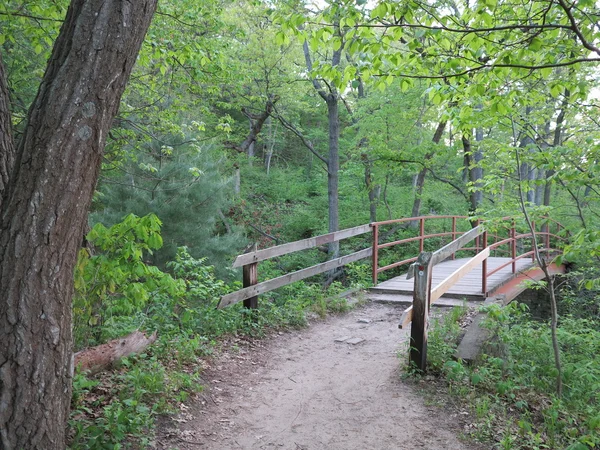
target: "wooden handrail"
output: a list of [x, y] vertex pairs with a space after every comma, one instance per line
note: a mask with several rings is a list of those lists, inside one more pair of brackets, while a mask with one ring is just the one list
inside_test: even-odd
[[249, 298], [255, 297], [261, 294], [309, 277], [332, 270], [336, 268], [371, 256], [372, 248], [367, 248], [360, 251], [335, 259], [303, 269], [260, 283], [255, 284], [229, 294], [222, 296], [217, 306], [218, 310], [223, 308]]
[[268, 248], [244, 254], [237, 257], [232, 266], [234, 268], [280, 256], [302, 250], [307, 249], [363, 234], [368, 233], [371, 229], [369, 224], [363, 225], [330, 233]]
[[[531, 238], [531, 233], [516, 234], [513, 218], [505, 218], [512, 221], [509, 238], [501, 239], [498, 233], [493, 234], [494, 244], [487, 245], [487, 233], [481, 224], [465, 232], [457, 231], [457, 219], [470, 219], [466, 216], [441, 215], [443, 216], [423, 216], [376, 222], [260, 250], [256, 250], [237, 256], [232, 267], [243, 267], [243, 289], [226, 295], [221, 298], [218, 307], [221, 308], [244, 300], [245, 307], [256, 308], [258, 304], [257, 295], [308, 277], [323, 273], [361, 259], [372, 257], [372, 266], [373, 283], [377, 284], [378, 273], [416, 261], [417, 257], [395, 262], [383, 267], [378, 267], [379, 250], [406, 243], [418, 241], [422, 253], [425, 239], [450, 236], [452, 241], [432, 254], [429, 263], [432, 267], [439, 262], [450, 257], [454, 258], [457, 251], [474, 250], [479, 253], [494, 250], [503, 245], [509, 245], [512, 258], [500, 268], [503, 268], [512, 263], [513, 274], [516, 270], [516, 261], [534, 254], [532, 250], [516, 256], [516, 241]], [[257, 267], [259, 262], [275, 257], [368, 233], [372, 229], [372, 247], [329, 261], [290, 273], [258, 284]], [[388, 243], [379, 243], [379, 226], [392, 224], [415, 222], [419, 221], [419, 235]], [[549, 255], [554, 250], [550, 248], [550, 238], [566, 242], [565, 238], [551, 232], [549, 223], [556, 224], [557, 234], [563, 228], [561, 224], [551, 219], [544, 219], [542, 226], [547, 231], [535, 232], [537, 236], [543, 236], [545, 246], [542, 250]], [[452, 231], [425, 234], [425, 221], [437, 219], [452, 219]], [[480, 257], [483, 265], [482, 276], [482, 291], [486, 294], [487, 277], [501, 269], [496, 268], [488, 274], [486, 264], [487, 258]], [[475, 247], [465, 247], [466, 243], [475, 240]], [[409, 267], [409, 277], [414, 268], [414, 264]]]

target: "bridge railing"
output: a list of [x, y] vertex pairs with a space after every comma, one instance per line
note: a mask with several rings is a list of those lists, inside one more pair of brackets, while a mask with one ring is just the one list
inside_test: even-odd
[[[487, 297], [487, 278], [511, 264], [513, 274], [517, 272], [516, 262], [521, 259], [531, 257], [533, 262], [535, 258], [535, 244], [544, 246], [537, 249], [548, 256], [561, 251], [552, 247], [553, 240], [557, 242], [566, 241], [566, 237], [559, 234], [563, 228], [561, 224], [550, 219], [544, 218], [541, 231], [537, 231], [536, 224], [532, 223], [534, 232], [517, 233], [515, 221], [511, 219], [511, 227], [500, 227], [508, 230], [509, 238], [503, 238], [498, 233], [498, 229], [491, 233], [494, 243], [488, 246], [488, 237], [490, 233], [487, 228], [488, 224], [480, 224], [454, 241], [434, 252], [421, 252], [414, 263], [410, 267], [407, 278], [415, 278], [413, 294], [413, 305], [404, 311], [399, 327], [403, 328], [412, 321], [411, 334], [410, 361], [423, 372], [426, 368], [427, 348], [427, 331], [431, 304], [437, 300], [455, 284], [478, 265], [482, 263], [482, 292]], [[474, 240], [476, 241], [477, 254], [471, 258], [439, 284], [432, 288], [432, 271], [434, 266], [454, 255], [458, 250], [463, 249], [465, 245]], [[509, 246], [510, 260], [490, 271], [487, 270], [487, 260], [492, 251], [496, 251], [503, 245]], [[531, 250], [527, 250], [517, 255], [517, 247], [524, 248], [523, 241], [531, 241], [530, 246]], [[552, 232], [552, 225], [556, 231]]]
[[[488, 247], [496, 257], [497, 252], [502, 250], [509, 255], [509, 260], [491, 270], [487, 271], [487, 260], [482, 261], [482, 293], [486, 296], [489, 294], [487, 281], [489, 277], [510, 265], [513, 274], [517, 273], [517, 261], [530, 257], [533, 263], [535, 256], [534, 246], [537, 241], [538, 251], [543, 254], [548, 258], [555, 254], [560, 253], [560, 247], [567, 242], [567, 236], [560, 236], [564, 228], [560, 223], [548, 218], [542, 218], [542, 225], [539, 232], [534, 221], [532, 223], [536, 239], [534, 240], [530, 231], [522, 233], [517, 232], [515, 221], [507, 217], [505, 222], [510, 221], [510, 226], [502, 225], [492, 233], [486, 230], [482, 233], [481, 244], [482, 249]], [[491, 236], [494, 242], [488, 246], [488, 241]], [[501, 233], [502, 230], [507, 237], [503, 237]], [[508, 249], [502, 249], [505, 245]]]
[[[440, 216], [423, 216], [408, 218], [390, 220], [370, 223], [373, 235], [372, 240], [372, 277], [374, 286], [378, 283], [378, 275], [383, 272], [392, 269], [411, 263], [417, 260], [417, 256], [379, 267], [380, 254], [380, 250], [414, 242], [419, 242], [419, 253], [423, 251], [425, 240], [433, 238], [443, 238], [448, 237], [450, 242], [454, 240], [465, 232], [457, 230], [457, 226], [459, 222], [463, 222], [467, 223], [468, 216], [450, 215], [442, 215]], [[418, 235], [407, 238], [394, 241], [381, 243], [383, 233], [381, 228], [391, 225], [398, 227], [409, 227], [418, 228]], [[451, 227], [449, 231], [426, 232], [426, 224], [436, 221], [451, 219]], [[478, 250], [479, 242], [477, 239], [474, 247], [462, 249], [464, 250]], [[450, 256], [454, 259], [454, 253]]]
[[[380, 250], [412, 242], [418, 242], [420, 253], [425, 247], [425, 240], [433, 238], [449, 238], [450, 242], [444, 249], [458, 241], [463, 242], [463, 236], [474, 236], [445, 256], [454, 258], [457, 251], [471, 250], [480, 253], [488, 247], [488, 235], [494, 239], [494, 243], [489, 246], [489, 250], [500, 251], [503, 244], [511, 247], [512, 259], [504, 265], [512, 264], [515, 272], [517, 260], [532, 255], [533, 251], [515, 255], [521, 241], [531, 236], [526, 233], [517, 235], [513, 224], [508, 238], [504, 238], [497, 230], [490, 235], [481, 225], [464, 232], [457, 228], [471, 226], [467, 216], [444, 216], [424, 216], [371, 223], [327, 234], [250, 252], [237, 256], [232, 268], [242, 267], [243, 277], [243, 289], [222, 296], [217, 308], [222, 308], [243, 301], [245, 306], [251, 308], [257, 308], [259, 295], [300, 280], [329, 271], [359, 260], [372, 257], [372, 266], [373, 283], [377, 285], [377, 278], [379, 273], [416, 261], [417, 257], [405, 259], [378, 268]], [[372, 246], [344, 256], [283, 275], [267, 281], [258, 282], [258, 266], [260, 262], [276, 257], [365, 234], [372, 232]], [[390, 225], [401, 226], [414, 224], [418, 225], [419, 235], [391, 242], [380, 242], [382, 227]], [[545, 221], [544, 226], [546, 231], [540, 231], [538, 235], [543, 236], [549, 253], [551, 237], [559, 239], [560, 224], [555, 223], [556, 234], [551, 233], [550, 221]], [[426, 222], [451, 220], [451, 228], [445, 231], [435, 230], [426, 233]], [[487, 260], [483, 259], [482, 291], [486, 292], [487, 278], [499, 269], [487, 272]], [[466, 247], [465, 244], [474, 240], [474, 246]], [[393, 232], [387, 231], [386, 234], [393, 235]], [[475, 228], [481, 232], [474, 233]]]
[[368, 248], [303, 269], [262, 282], [258, 283], [258, 264], [262, 261], [276, 257], [365, 234], [371, 231], [370, 224], [359, 226], [272, 247], [253, 251], [237, 256], [232, 266], [233, 268], [242, 267], [243, 275], [243, 289], [222, 296], [217, 307], [222, 308], [243, 301], [245, 306], [249, 308], [258, 308], [258, 295], [265, 293], [303, 279], [332, 270], [356, 261], [370, 257], [372, 253], [372, 248]]

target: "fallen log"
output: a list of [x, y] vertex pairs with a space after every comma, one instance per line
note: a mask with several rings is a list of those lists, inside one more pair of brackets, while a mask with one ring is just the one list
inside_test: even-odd
[[157, 339], [157, 332], [148, 337], [137, 329], [136, 331], [127, 336], [113, 340], [101, 345], [83, 350], [74, 354], [74, 365], [82, 372], [93, 374], [100, 372], [108, 368], [121, 359], [121, 358], [142, 352]]

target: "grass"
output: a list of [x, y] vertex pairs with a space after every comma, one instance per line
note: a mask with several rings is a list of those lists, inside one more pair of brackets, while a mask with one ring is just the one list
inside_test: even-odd
[[507, 308], [493, 308], [488, 311], [488, 317], [484, 323], [491, 333], [490, 344], [474, 366], [453, 359], [457, 343], [457, 317], [461, 316], [459, 309], [440, 321], [434, 321], [429, 337], [429, 371], [443, 382], [452, 402], [469, 410], [471, 423], [467, 430], [470, 437], [498, 449], [558, 449], [581, 450], [597, 448], [600, 443], [600, 324], [586, 319], [566, 317], [561, 320], [559, 331], [564, 372], [564, 395], [559, 399], [555, 393], [556, 371], [553, 364], [549, 324], [531, 320], [524, 306], [515, 304]]

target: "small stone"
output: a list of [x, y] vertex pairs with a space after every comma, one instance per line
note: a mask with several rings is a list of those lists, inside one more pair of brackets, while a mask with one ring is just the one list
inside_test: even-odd
[[346, 342], [349, 344], [355, 345], [364, 341], [364, 339], [355, 337], [355, 338], [348, 339]]
[[371, 320], [370, 319], [360, 318], [362, 319], [358, 319], [358, 323], [367, 323], [365, 324], [371, 323]]

